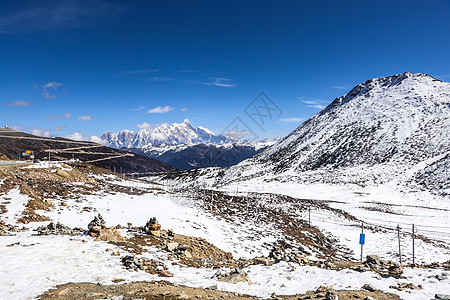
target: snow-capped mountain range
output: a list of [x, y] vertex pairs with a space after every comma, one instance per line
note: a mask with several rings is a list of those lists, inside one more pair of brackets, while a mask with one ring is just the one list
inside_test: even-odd
[[416, 189], [430, 189], [433, 193], [446, 196], [450, 195], [448, 171], [450, 164], [450, 83], [443, 82], [425, 74], [408, 73], [372, 79], [358, 85], [345, 95], [336, 99], [323, 110], [306, 121], [286, 137], [255, 156], [225, 170], [206, 170], [202, 172], [206, 177], [214, 179], [216, 185], [221, 185], [257, 179], [263, 182], [298, 182], [306, 184], [322, 183], [331, 184], [355, 184], [361, 186], [387, 184], [412, 186]]
[[102, 135], [101, 139], [105, 141], [110, 147], [117, 148], [140, 148], [165, 145], [168, 146], [194, 144], [202, 143], [209, 144], [221, 144], [227, 142], [238, 142], [238, 140], [234, 138], [221, 135], [216, 135], [210, 130], [200, 126], [198, 127], [193, 127], [187, 119], [182, 123], [175, 123], [170, 125], [165, 123], [159, 126], [155, 126], [149, 125], [136, 132], [129, 130], [123, 130], [118, 133], [106, 132]]
[[124, 130], [118, 133], [106, 132], [101, 137], [105, 144], [113, 148], [123, 149], [157, 159], [172, 165], [181, 170], [186, 170], [213, 166], [226, 167], [239, 163], [243, 160], [253, 156], [274, 143], [275, 140], [267, 139], [260, 141], [251, 143], [232, 136], [217, 135], [210, 130], [201, 126], [193, 127], [187, 119], [183, 123], [165, 124], [158, 126], [153, 126], [149, 125], [137, 132], [128, 130]]

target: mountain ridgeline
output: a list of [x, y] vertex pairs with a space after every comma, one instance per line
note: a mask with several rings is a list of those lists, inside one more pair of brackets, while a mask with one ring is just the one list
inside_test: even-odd
[[174, 166], [180, 170], [188, 170], [209, 167], [226, 167], [234, 165], [242, 161], [255, 155], [274, 142], [271, 140], [251, 143], [233, 136], [217, 135], [213, 132], [203, 127], [193, 127], [187, 119], [183, 123], [165, 124], [158, 126], [147, 126], [136, 132], [128, 130], [124, 130], [118, 133], [106, 132], [101, 137], [104, 142], [111, 147], [121, 149], [156, 159]]
[[450, 83], [443, 82], [425, 74], [408, 73], [372, 79], [358, 85], [345, 95], [336, 99], [323, 110], [306, 121], [284, 138], [255, 156], [225, 170], [213, 170], [200, 172], [206, 176], [215, 178], [215, 184], [224, 184], [254, 179], [265, 180], [293, 181], [304, 183], [317, 183], [373, 185], [395, 182], [420, 189], [432, 189], [434, 193], [449, 195], [449, 188], [447, 170], [449, 166], [450, 136]]

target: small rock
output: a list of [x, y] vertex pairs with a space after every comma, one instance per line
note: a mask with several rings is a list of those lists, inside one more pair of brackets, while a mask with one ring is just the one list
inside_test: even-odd
[[149, 233], [152, 235], [156, 237], [160, 237], [161, 236], [161, 232], [159, 231], [150, 231]]
[[186, 250], [182, 253], [187, 257], [185, 258], [192, 258], [192, 256], [188, 250]]
[[173, 274], [165, 270], [161, 270], [160, 272], [159, 270], [160, 276], [165, 277], [173, 277]]
[[450, 295], [446, 294], [435, 294], [435, 299], [444, 300], [450, 300]]
[[328, 300], [338, 300], [338, 296], [332, 291], [327, 291], [325, 295], [325, 299]]
[[180, 244], [177, 249], [181, 251], [184, 251], [188, 249], [188, 245], [184, 244]]
[[116, 250], [112, 252], [111, 255], [114, 256], [120, 256], [120, 251], [118, 250]]
[[364, 284], [361, 289], [366, 290], [370, 292], [374, 292], [377, 291], [377, 288], [374, 286], [370, 284]]
[[177, 242], [173, 242], [171, 243], [167, 243], [166, 248], [166, 250], [171, 251], [176, 250], [179, 244]]

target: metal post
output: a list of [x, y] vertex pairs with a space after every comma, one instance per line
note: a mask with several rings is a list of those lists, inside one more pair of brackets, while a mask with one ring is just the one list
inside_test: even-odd
[[51, 149], [49, 145], [49, 150], [48, 165], [50, 169], [51, 154], [50, 149], [51, 151]]
[[397, 227], [398, 239], [399, 255], [399, 262], [401, 266], [402, 264], [401, 249], [400, 234], [400, 227], [398, 223]]
[[415, 265], [415, 227], [413, 223], [412, 228], [412, 252], [413, 268]]
[[311, 205], [309, 205], [308, 214], [308, 227], [311, 228]]
[[[360, 259], [362, 263], [363, 260], [363, 245], [365, 244], [361, 243], [361, 257]], [[364, 234], [364, 224], [362, 221], [361, 226], [361, 234]]]
[[211, 200], [210, 204], [211, 214], [213, 211], [213, 192], [211, 189]]

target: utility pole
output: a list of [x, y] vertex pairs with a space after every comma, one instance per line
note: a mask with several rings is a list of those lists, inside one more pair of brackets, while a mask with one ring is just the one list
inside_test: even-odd
[[399, 262], [401, 266], [402, 264], [401, 249], [400, 234], [400, 227], [398, 223], [397, 227], [398, 239], [399, 255]]
[[413, 264], [413, 268], [415, 265], [415, 227], [413, 223], [412, 228], [412, 254]]

